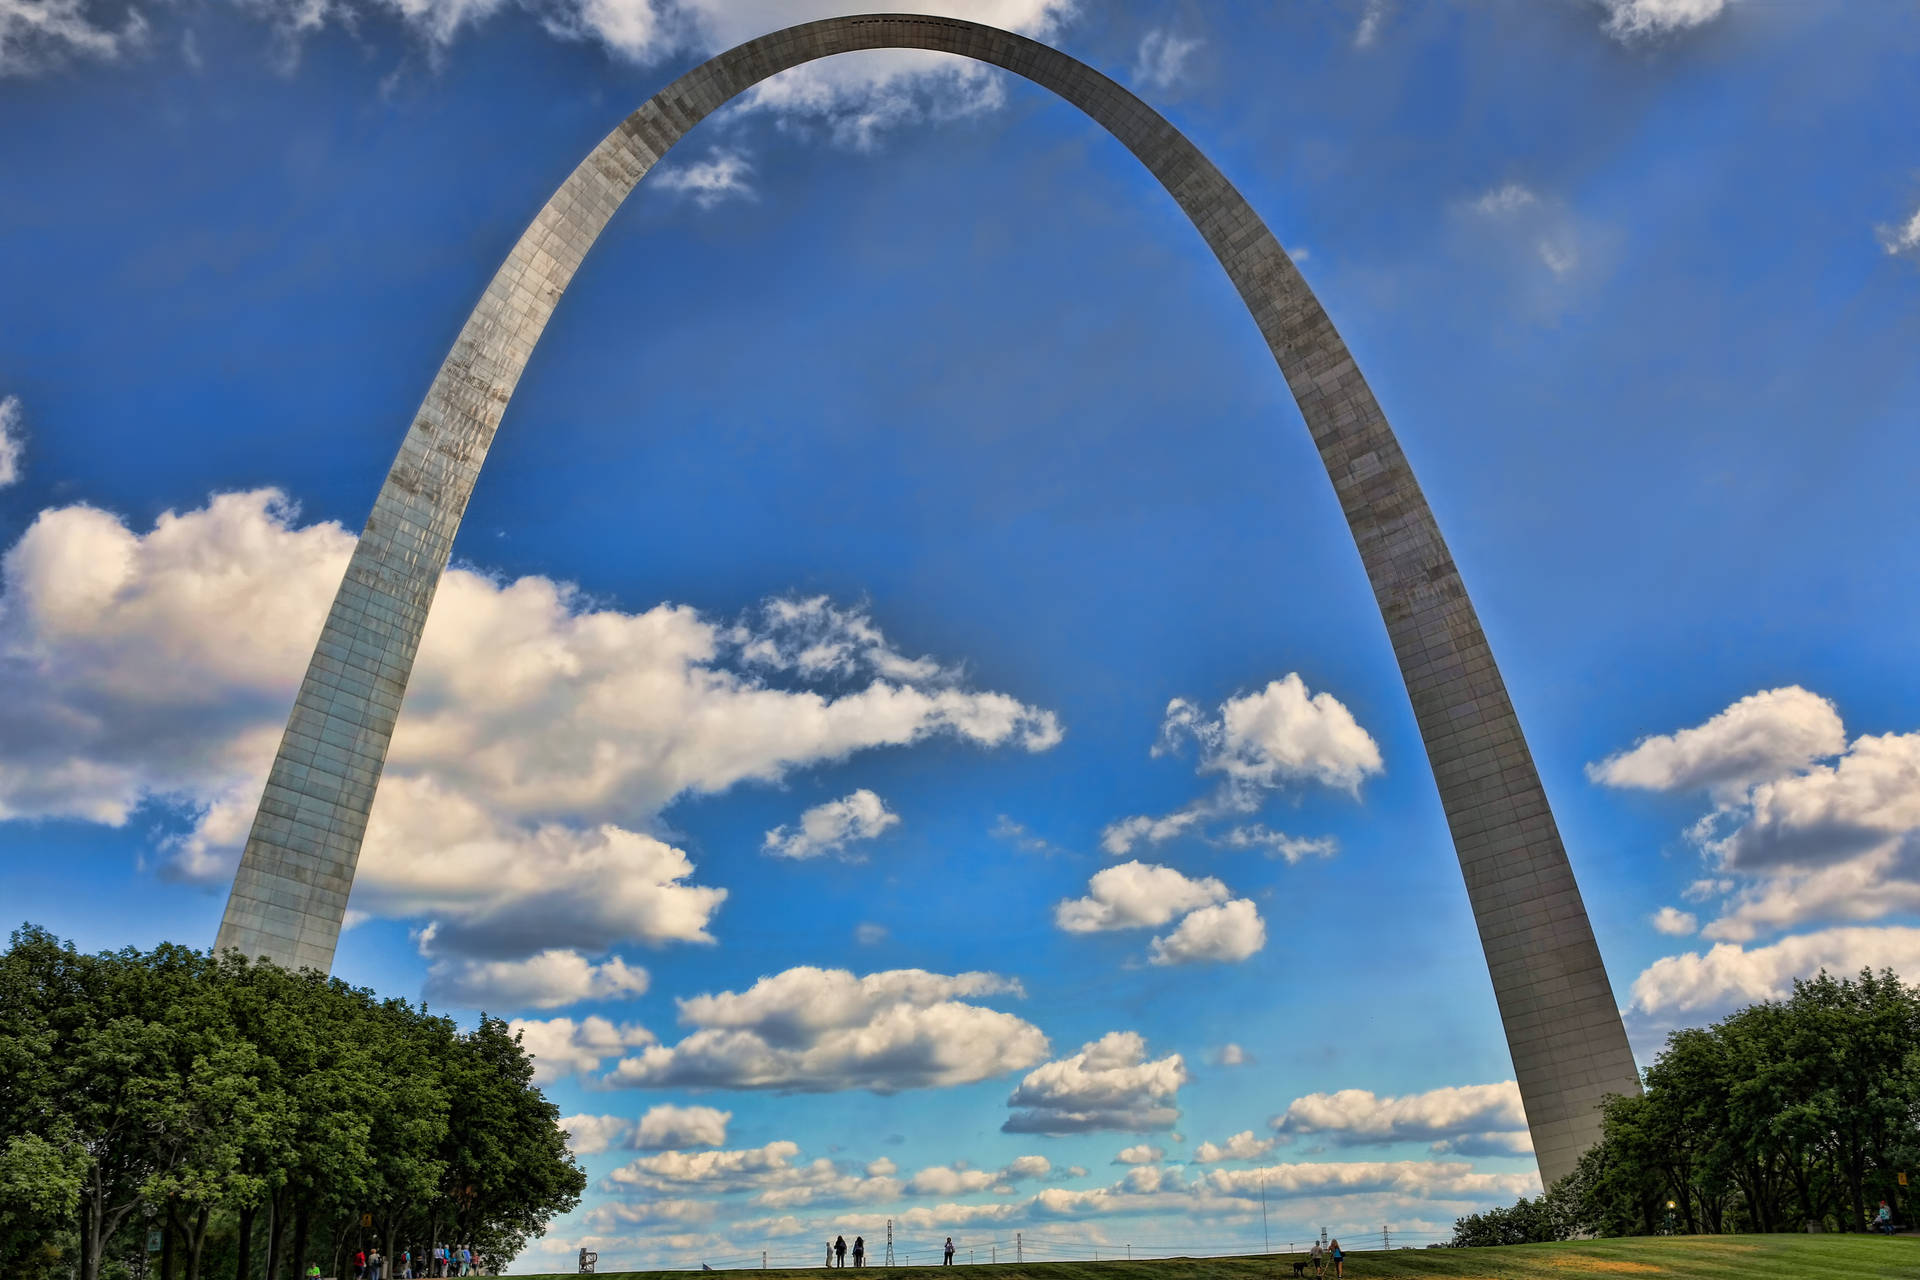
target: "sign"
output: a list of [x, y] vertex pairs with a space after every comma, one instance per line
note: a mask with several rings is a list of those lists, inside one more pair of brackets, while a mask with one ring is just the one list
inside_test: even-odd
[[163, 1248], [162, 1230], [155, 1228], [151, 1228], [147, 1231], [145, 1250], [148, 1253], [160, 1252]]
[[371, 1228], [373, 1225], [372, 1215], [364, 1212], [361, 1216], [361, 1224], [362, 1228]]
[[1897, 1177], [1898, 1181], [1898, 1185], [1904, 1187], [1908, 1185], [1908, 1176], [1904, 1171], [1898, 1173]]

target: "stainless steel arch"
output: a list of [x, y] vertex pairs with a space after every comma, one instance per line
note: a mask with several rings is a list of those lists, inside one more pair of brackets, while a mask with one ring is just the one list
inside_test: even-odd
[[1595, 1105], [1605, 1094], [1638, 1092], [1638, 1076], [1579, 891], [1510, 700], [1457, 570], [1397, 441], [1346, 347], [1282, 247], [1233, 186], [1183, 135], [1126, 89], [1067, 55], [1025, 37], [965, 21], [909, 15], [872, 15], [808, 22], [741, 45], [688, 72], [633, 113], [578, 166], [523, 234], [473, 310], [414, 419], [354, 553], [303, 682], [243, 855], [215, 945], [323, 970], [330, 967], [370, 808], [426, 617], [480, 466], [530, 352], [581, 260], [632, 187], [694, 124], [761, 79], [815, 59], [861, 49], [917, 48], [965, 56], [1013, 71], [1075, 104], [1128, 147], [1164, 185], [1216, 253], [1269, 344], [1317, 444], [1376, 594], [1432, 765], [1477, 920], [1541, 1169], [1551, 1182], [1600, 1134]]

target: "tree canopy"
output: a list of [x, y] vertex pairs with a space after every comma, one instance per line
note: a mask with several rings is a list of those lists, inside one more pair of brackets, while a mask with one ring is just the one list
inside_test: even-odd
[[1920, 987], [1907, 987], [1892, 971], [1865, 971], [1853, 979], [1820, 976], [1796, 983], [1790, 998], [1751, 1005], [1704, 1029], [1675, 1030], [1645, 1076], [1643, 1094], [1605, 1102], [1603, 1140], [1585, 1154], [1576, 1170], [1536, 1199], [1458, 1219], [1453, 1244], [1464, 1245], [1535, 1242], [1591, 1235], [1800, 1231], [1812, 1224], [1822, 1230], [1861, 1231], [1884, 1199], [1898, 1220], [1911, 1222], [1915, 1207], [1898, 1174], [1920, 1171]]
[[463, 1242], [496, 1263], [510, 1259], [555, 1216], [576, 1206], [586, 1178], [566, 1148], [556, 1109], [532, 1083], [533, 1062], [503, 1021], [483, 1015], [471, 1032], [421, 1008], [319, 974], [164, 944], [152, 950], [86, 954], [29, 925], [0, 957], [0, 1275], [115, 1280], [155, 1228], [163, 1233], [160, 1280], [230, 1274], [236, 1280], [287, 1280], [313, 1263], [337, 1276], [348, 1253], [375, 1246], [391, 1257], [397, 1249]]

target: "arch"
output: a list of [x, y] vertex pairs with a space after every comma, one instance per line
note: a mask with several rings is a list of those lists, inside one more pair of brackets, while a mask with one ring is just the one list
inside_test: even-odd
[[330, 969], [367, 819], [429, 607], [483, 459], [522, 371], [559, 298], [607, 221], [648, 170], [697, 122], [760, 80], [813, 60], [855, 50], [914, 48], [966, 56], [1019, 74], [1079, 107], [1132, 151], [1172, 195], [1219, 258], [1267, 342], [1315, 440], [1375, 592], [1435, 776], [1477, 921], [1537, 1156], [1550, 1183], [1600, 1136], [1596, 1105], [1605, 1094], [1638, 1092], [1637, 1070], [1577, 885], [1511, 702], [1456, 567], [1399, 445], [1351, 355], [1285, 251], [1242, 196], [1186, 137], [1121, 85], [1052, 47], [996, 28], [945, 18], [890, 14], [827, 19], [781, 30], [717, 55], [653, 96], [592, 150], [534, 219], [490, 282], [432, 383], [377, 498], [306, 672], [244, 851], [215, 944], [291, 965]]

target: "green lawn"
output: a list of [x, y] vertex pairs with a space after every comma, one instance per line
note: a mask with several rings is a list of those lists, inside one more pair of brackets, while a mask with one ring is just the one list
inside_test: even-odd
[[[1479, 1249], [1426, 1249], [1350, 1254], [1345, 1275], [1363, 1280], [1399, 1280], [1416, 1277], [1457, 1277], [1466, 1280], [1616, 1280], [1623, 1277], [1671, 1277], [1680, 1280], [1920, 1280], [1920, 1238], [1819, 1235], [1643, 1238]], [[1034, 1263], [952, 1268], [982, 1275], [977, 1280], [1268, 1280], [1292, 1277], [1291, 1261], [1305, 1255], [1279, 1255], [1275, 1258], [1183, 1258], [1143, 1261]], [[904, 1280], [938, 1268], [867, 1268], [863, 1280]], [[606, 1273], [636, 1280], [685, 1280], [687, 1271]], [[831, 1273], [824, 1269], [783, 1271], [783, 1276], [826, 1279]], [[559, 1272], [544, 1280], [566, 1280]]]

